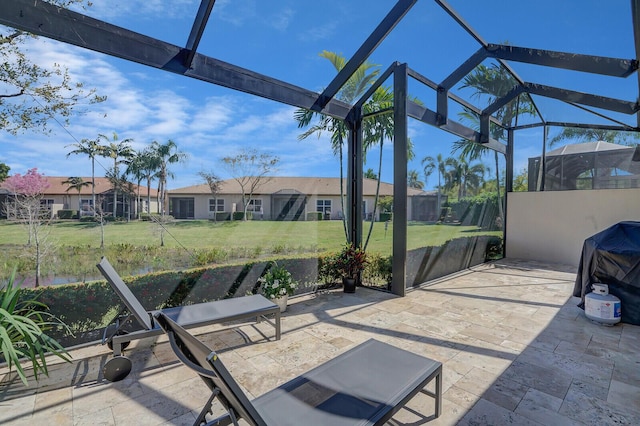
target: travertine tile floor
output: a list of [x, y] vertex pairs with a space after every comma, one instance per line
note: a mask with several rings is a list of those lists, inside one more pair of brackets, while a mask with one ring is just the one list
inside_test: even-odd
[[[624, 324], [608, 327], [588, 321], [571, 295], [575, 271], [568, 267], [505, 259], [494, 264], [483, 265], [409, 293], [403, 298], [360, 287], [354, 296], [335, 291], [293, 300], [283, 317], [283, 340], [273, 341], [273, 328], [264, 324], [222, 329], [216, 328], [198, 330], [199, 338], [218, 351], [223, 361], [250, 397], [255, 397], [369, 338], [378, 339], [443, 362], [444, 386], [443, 416], [433, 420], [433, 399], [420, 394], [395, 416], [392, 425], [501, 425], [506, 424], [529, 425], [640, 425], [640, 327]], [[134, 361], [134, 370], [124, 381], [109, 384], [100, 377], [101, 366], [110, 358], [108, 349], [99, 345], [73, 350], [73, 364], [55, 363], [49, 376], [26, 388], [0, 370], [4, 379], [0, 386], [0, 424], [125, 425], [191, 424], [210, 392], [201, 380], [177, 362], [164, 337], [141, 340], [126, 352]]]

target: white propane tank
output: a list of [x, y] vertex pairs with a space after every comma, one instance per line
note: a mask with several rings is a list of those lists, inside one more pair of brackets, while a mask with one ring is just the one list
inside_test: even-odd
[[621, 321], [621, 303], [618, 297], [609, 294], [608, 285], [599, 283], [592, 285], [592, 292], [587, 294], [585, 297], [585, 314], [587, 318], [602, 324], [611, 326]]

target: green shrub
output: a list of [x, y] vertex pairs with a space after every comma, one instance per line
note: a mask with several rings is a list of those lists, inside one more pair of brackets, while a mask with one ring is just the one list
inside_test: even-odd
[[342, 277], [342, 275], [339, 264], [336, 258], [336, 254], [333, 253], [323, 255], [318, 258], [318, 280], [324, 284], [333, 284], [338, 282]]
[[228, 257], [228, 253], [224, 249], [212, 248], [213, 249], [197, 250], [194, 253], [194, 264], [198, 266], [202, 266], [210, 264], [219, 263], [225, 261]]
[[57, 211], [57, 217], [60, 219], [77, 219], [78, 217], [78, 210], [62, 209]]
[[503, 256], [503, 239], [497, 236], [489, 237], [489, 241], [487, 242], [485, 258], [487, 260], [492, 260], [501, 259]]
[[392, 260], [390, 256], [384, 256], [384, 257], [377, 253], [370, 253], [368, 256], [368, 263], [363, 271], [362, 278], [363, 284], [367, 285], [382, 286], [387, 287], [391, 284], [392, 276]]
[[380, 222], [384, 222], [392, 220], [392, 213], [380, 213], [379, 216], [379, 220]]
[[[162, 216], [161, 214], [157, 213], [143, 213], [139, 216], [142, 221], [146, 221], [161, 222], [163, 221]], [[166, 222], [174, 220], [173, 216], [168, 215], [164, 215], [164, 222]], [[122, 220], [125, 218], [118, 218], [118, 220]]]
[[318, 221], [322, 220], [323, 216], [322, 212], [308, 212], [306, 216], [306, 220], [309, 221]]
[[[240, 212], [233, 212], [233, 213], [232, 217], [234, 221], [244, 220], [244, 212], [242, 211], [238, 211]], [[247, 220], [252, 220], [253, 218], [253, 212], [249, 211], [248, 213], [247, 211]]]
[[47, 312], [47, 306], [33, 297], [22, 298], [24, 291], [18, 286], [14, 288], [15, 269], [8, 281], [0, 287], [0, 352], [2, 360], [6, 361], [10, 372], [14, 366], [24, 385], [28, 386], [26, 375], [20, 363], [23, 359], [27, 359], [32, 364], [34, 376], [37, 381], [39, 372], [49, 375], [45, 355], [49, 352], [68, 362], [70, 358], [65, 349], [54, 339], [44, 332], [56, 327], [66, 327], [59, 319]]
[[95, 222], [95, 218], [92, 216], [83, 216], [80, 218], [80, 222]]
[[459, 220], [462, 225], [473, 225], [482, 227], [483, 229], [496, 230], [501, 230], [496, 221], [499, 215], [498, 198], [496, 192], [486, 192], [476, 196], [464, 198], [457, 201], [448, 203], [450, 207], [451, 216]]
[[231, 213], [229, 212], [216, 212], [215, 215], [215, 220], [218, 221], [222, 222], [223, 221], [227, 221], [231, 220]]

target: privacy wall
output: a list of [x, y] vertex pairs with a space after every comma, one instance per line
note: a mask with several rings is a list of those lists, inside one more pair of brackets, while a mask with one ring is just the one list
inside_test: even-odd
[[516, 192], [507, 194], [508, 210], [506, 233], [506, 257], [557, 263], [578, 266], [583, 243], [585, 239], [621, 221], [640, 221], [640, 189], [620, 189], [618, 190], [560, 191], [542, 192]]

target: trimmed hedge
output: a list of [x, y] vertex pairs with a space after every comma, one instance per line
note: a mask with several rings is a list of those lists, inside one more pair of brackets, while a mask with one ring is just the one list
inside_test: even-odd
[[57, 215], [58, 219], [77, 219], [78, 217], [78, 210], [62, 209], [57, 211]]
[[[237, 265], [230, 265], [199, 268], [177, 272], [171, 271], [124, 277], [123, 280], [147, 310], [152, 310], [242, 296], [259, 291], [258, 278], [264, 273], [271, 261], [263, 261]], [[113, 322], [120, 312], [124, 311], [125, 307], [117, 295], [105, 280], [91, 282], [34, 288], [24, 288], [21, 297], [25, 299], [35, 298], [49, 307], [49, 311], [63, 321], [77, 335], [101, 329]], [[309, 292], [308, 285], [316, 285], [318, 274], [318, 258], [306, 258], [282, 259], [277, 262], [290, 271], [294, 279], [301, 283], [297, 293]], [[69, 337], [52, 330], [50, 334], [62, 343], [72, 341]], [[95, 340], [100, 333], [89, 333], [90, 337], [88, 341]], [[114, 262], [114, 268], [118, 270], [118, 262]], [[83, 341], [73, 340], [74, 345]]]
[[306, 219], [308, 221], [319, 221], [323, 219], [323, 215], [322, 212], [307, 212]]
[[384, 222], [392, 220], [392, 213], [380, 213], [379, 216], [379, 220], [380, 222]]
[[469, 197], [453, 202], [448, 203], [454, 217], [458, 219], [462, 225], [466, 226], [468, 225], [479, 226], [484, 229], [497, 230], [501, 228], [498, 224], [496, 219], [498, 218], [499, 214], [498, 200], [497, 193], [484, 193], [474, 197]]
[[218, 221], [227, 221], [231, 220], [231, 213], [229, 212], [216, 212], [215, 215], [215, 220]]
[[[233, 212], [232, 216], [232, 220], [244, 220], [244, 212], [242, 211], [238, 212]], [[253, 218], [253, 212], [249, 211], [247, 213], [247, 220], [252, 220]]]

